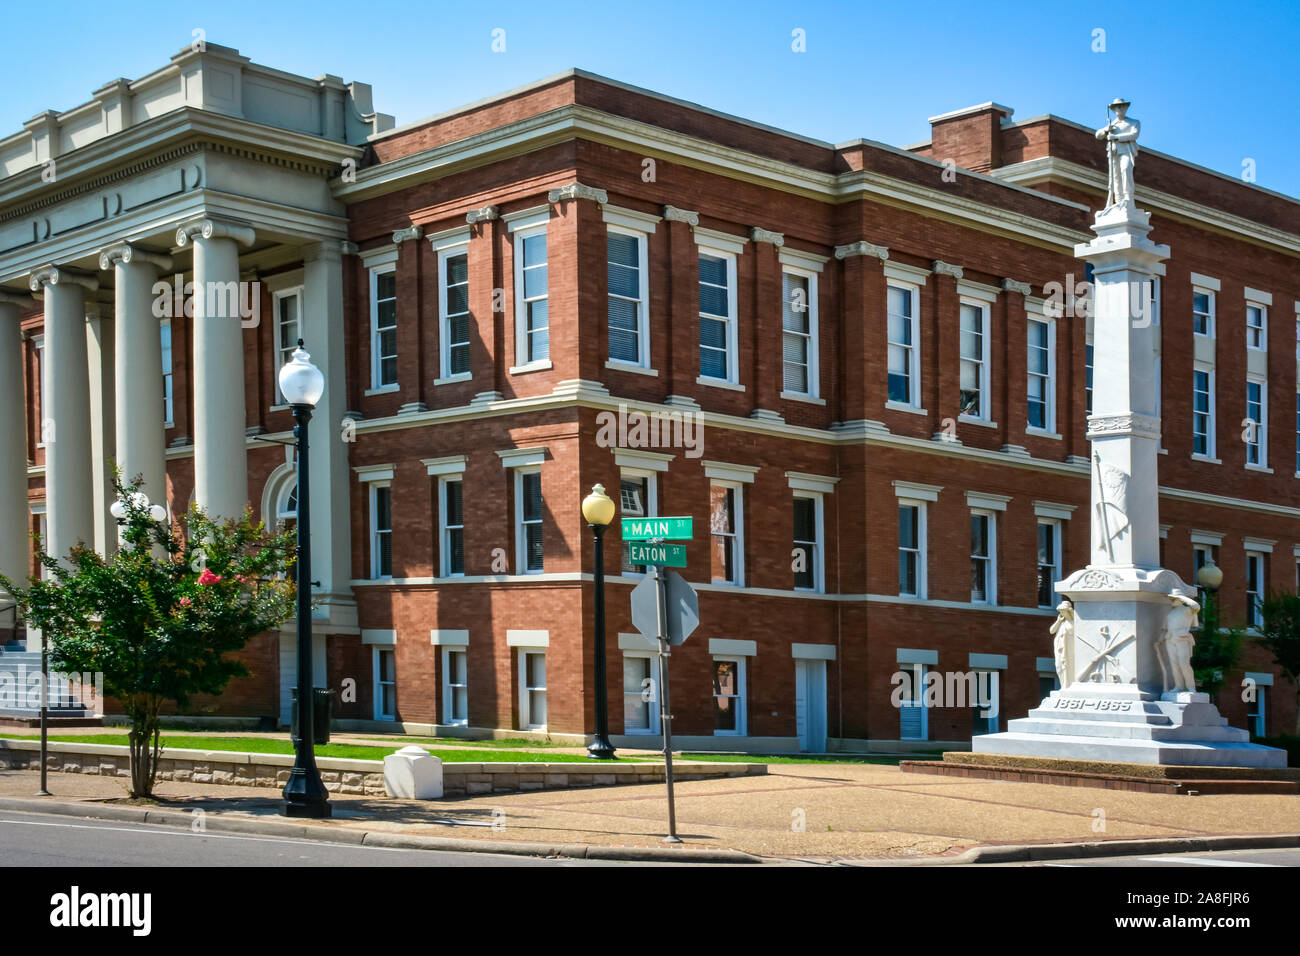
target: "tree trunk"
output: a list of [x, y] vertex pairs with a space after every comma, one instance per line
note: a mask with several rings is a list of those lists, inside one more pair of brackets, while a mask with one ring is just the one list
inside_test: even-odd
[[161, 701], [155, 695], [139, 694], [132, 697], [127, 705], [128, 715], [131, 721], [129, 734], [131, 786], [130, 794], [132, 798], [152, 798], [161, 748], [160, 729], [158, 717]]

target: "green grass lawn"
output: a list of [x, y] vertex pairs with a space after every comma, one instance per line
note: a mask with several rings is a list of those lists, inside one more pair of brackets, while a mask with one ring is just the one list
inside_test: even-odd
[[[232, 737], [190, 736], [163, 734], [163, 747], [247, 753], [294, 754], [292, 742], [288, 740], [259, 737]], [[446, 762], [529, 762], [544, 763], [559, 762], [596, 763], [583, 755], [569, 754], [543, 754], [512, 750], [482, 749], [439, 749], [435, 754]], [[315, 749], [316, 756], [349, 759], [381, 760], [399, 748], [396, 743], [388, 746], [373, 746], [342, 744], [317, 745]], [[85, 735], [51, 735], [48, 739], [53, 742], [61, 742], [126, 746], [125, 734], [89, 734]], [[10, 739], [39, 740], [39, 735], [5, 735]], [[405, 737], [398, 742], [402, 746], [408, 745], [411, 741]], [[642, 762], [635, 758], [619, 758], [629, 762]]]

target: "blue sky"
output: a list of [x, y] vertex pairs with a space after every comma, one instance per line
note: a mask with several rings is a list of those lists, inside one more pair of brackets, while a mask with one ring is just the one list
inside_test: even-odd
[[[671, 0], [493, 3], [231, 0], [203, 5], [139, 0], [120, 5], [74, 1], [56, 12], [59, 41], [45, 40], [51, 9], [38, 4], [13, 5], [5, 12], [10, 40], [0, 64], [6, 95], [0, 107], [0, 136], [19, 130], [23, 121], [47, 108], [64, 110], [87, 100], [93, 89], [118, 75], [134, 79], [164, 64], [201, 28], [209, 41], [237, 48], [258, 63], [310, 76], [328, 72], [374, 85], [376, 107], [405, 123], [575, 66], [832, 143], [862, 137], [902, 146], [928, 138], [927, 117], [991, 99], [1014, 108], [1018, 119], [1049, 113], [1100, 126], [1108, 103], [1117, 94], [1132, 99], [1146, 145], [1236, 177], [1252, 159], [1258, 184], [1300, 198], [1300, 125], [1295, 122], [1300, 76], [1295, 53], [1300, 37], [1300, 0], [1254, 0], [1246, 5], [1199, 2], [933, 2], [723, 2]], [[505, 29], [505, 52], [492, 52], [492, 30]], [[804, 31], [806, 53], [791, 50], [795, 29]], [[1095, 30], [1104, 30], [1105, 52], [1093, 52]]]

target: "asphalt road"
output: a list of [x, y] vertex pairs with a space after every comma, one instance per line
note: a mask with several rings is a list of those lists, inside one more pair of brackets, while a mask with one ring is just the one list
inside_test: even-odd
[[1085, 859], [1037, 862], [1011, 865], [1026, 866], [1077, 867], [1170, 867], [1196, 869], [1220, 867], [1300, 867], [1300, 848], [1273, 849], [1219, 851], [1153, 855], [1104, 857]]
[[64, 866], [69, 867], [156, 866], [171, 867], [245, 867], [272, 866], [335, 867], [352, 866], [427, 867], [645, 866], [649, 864], [563, 859], [550, 859], [483, 853], [463, 853], [354, 846], [264, 836], [200, 833], [158, 826], [80, 819], [44, 814], [0, 811], [0, 859], [6, 867]]

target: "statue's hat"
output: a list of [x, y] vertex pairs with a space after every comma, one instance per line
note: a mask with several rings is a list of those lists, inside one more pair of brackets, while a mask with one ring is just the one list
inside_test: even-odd
[[1130, 101], [1117, 97], [1108, 105], [1108, 109], [1112, 109], [1119, 106], [1127, 107], [1131, 105]]

